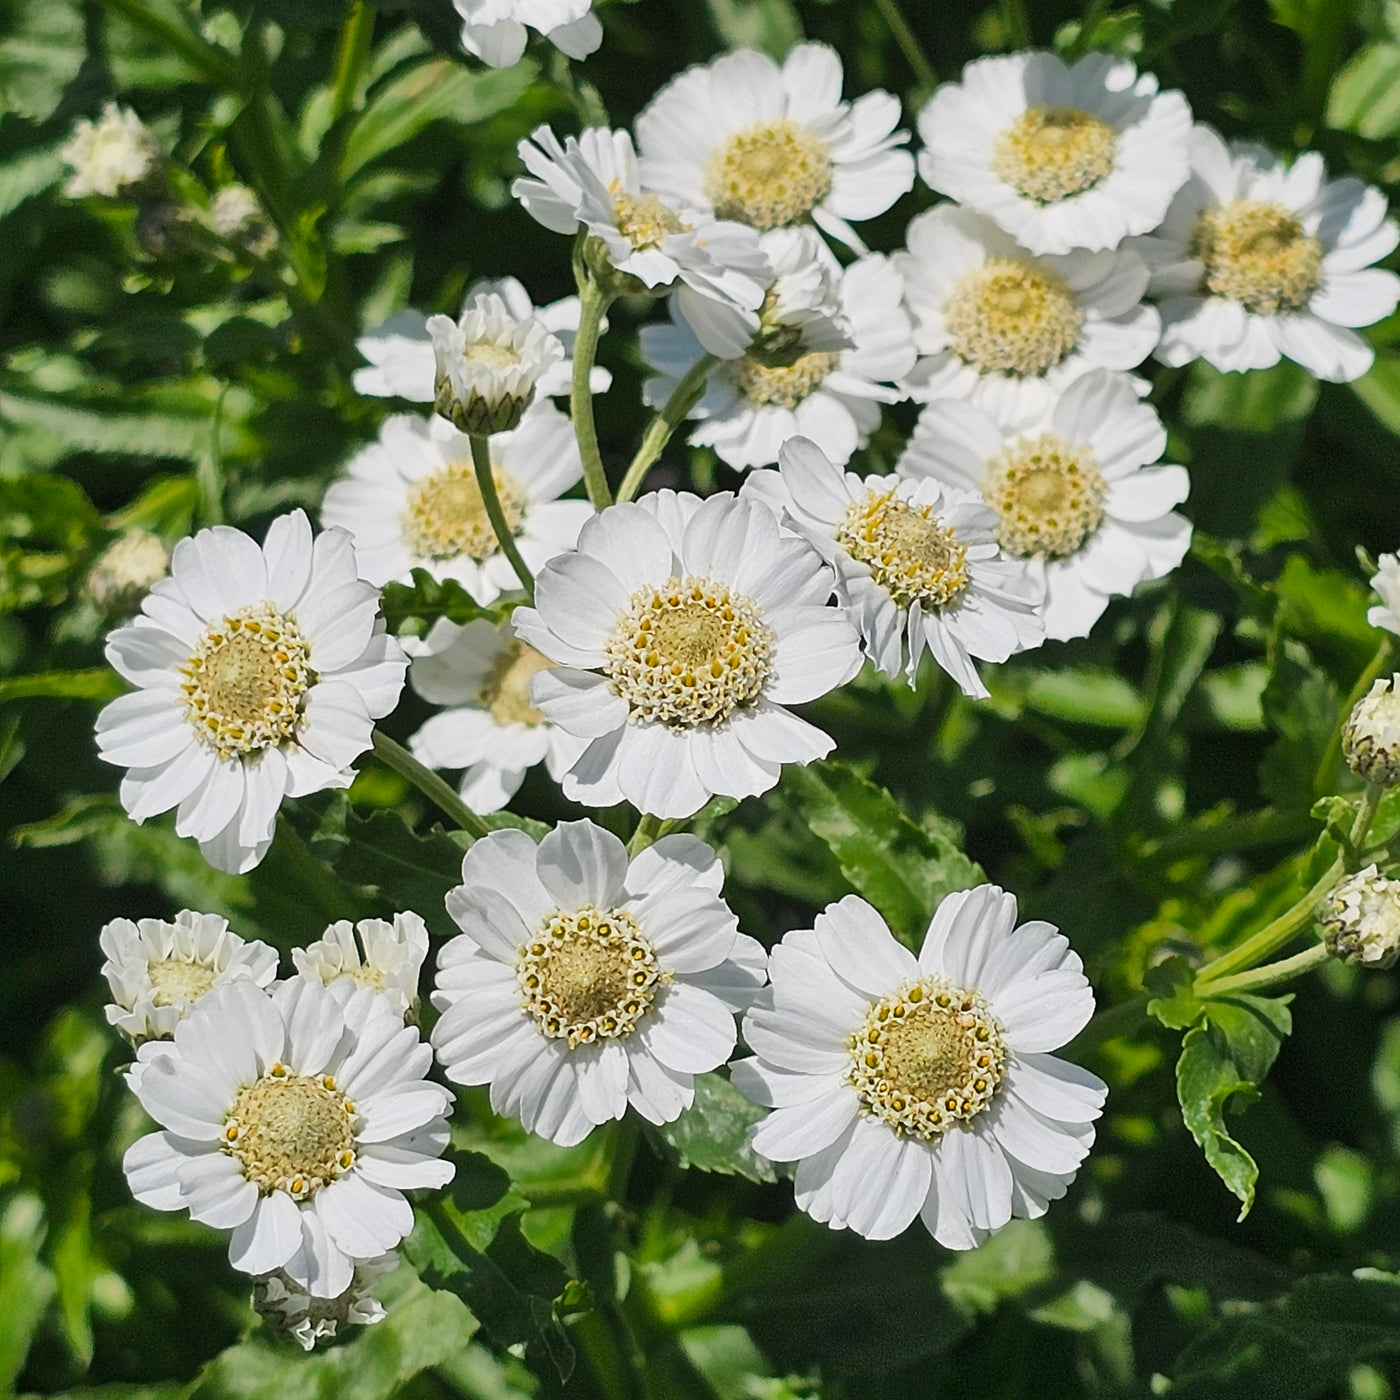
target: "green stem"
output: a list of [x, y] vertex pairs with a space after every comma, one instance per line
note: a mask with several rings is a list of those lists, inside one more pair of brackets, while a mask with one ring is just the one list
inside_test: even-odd
[[646, 473], [659, 457], [673, 433], [703, 393], [710, 369], [717, 363], [715, 356], [703, 355], [686, 373], [674, 388], [666, 403], [656, 414], [647, 428], [635, 457], [629, 467], [617, 494], [618, 502], [630, 501], [636, 494]]
[[371, 51], [376, 12], [366, 0], [353, 0], [343, 25], [337, 52], [333, 83], [332, 118], [338, 119], [359, 106], [362, 98], [359, 90], [365, 66]]
[[488, 436], [472, 434], [470, 438], [471, 452], [476, 479], [483, 503], [500, 547], [514, 569], [529, 602], [534, 603], [534, 579], [518, 548], [514, 533], [506, 519], [494, 480]]
[[1029, 20], [1023, 0], [1001, 0], [1000, 7], [1008, 44], [1013, 49], [1023, 49], [1031, 46], [1032, 41]]
[[1260, 990], [1289, 981], [1311, 970], [1329, 958], [1331, 954], [1325, 943], [1320, 942], [1287, 958], [1259, 966], [1237, 974], [1212, 980], [1205, 989], [1209, 996], [1218, 997], [1231, 992]]
[[1149, 999], [1147, 994], [1141, 994], [1127, 1001], [1099, 1010], [1063, 1053], [1076, 1059], [1107, 1041], [1133, 1032], [1148, 1022], [1147, 1003]]
[[898, 7], [896, 0], [876, 0], [876, 6], [914, 74], [919, 85], [930, 92], [937, 86], [937, 76], [925, 52]]
[[608, 1199], [619, 1202], [623, 1200], [640, 1139], [640, 1124], [634, 1113], [629, 1113], [614, 1124], [610, 1143], [608, 1148], [605, 1193]]
[[643, 814], [627, 846], [629, 856], [634, 856], [654, 843], [662, 834], [663, 820], [648, 814]]
[[1072, 46], [1071, 53], [1076, 57], [1086, 52], [1090, 46], [1094, 31], [1106, 16], [1109, 8], [1109, 0], [1090, 0], [1079, 26], [1078, 33]]
[[491, 830], [481, 818], [464, 804], [458, 795], [443, 779], [420, 763], [409, 751], [376, 728], [373, 739], [373, 750], [376, 757], [386, 766], [412, 784], [460, 827], [478, 838], [489, 835]]
[[[1356, 682], [1343, 710], [1343, 725], [1360, 699], [1369, 691], [1374, 681], [1392, 665], [1391, 640], [1383, 637], [1374, 656]], [[1341, 755], [1342, 739], [1342, 726], [1338, 726], [1332, 736], [1316, 773], [1313, 788], [1314, 795], [1320, 797], [1332, 789]]]
[[224, 404], [229, 385], [225, 383], [220, 388], [213, 410], [211, 428], [211, 443], [209, 451], [202, 455], [196, 466], [196, 482], [198, 490], [200, 520], [205, 527], [224, 523], [223, 496], [223, 470], [221, 438]]
[[588, 496], [595, 509], [601, 511], [613, 502], [599, 450], [592, 406], [591, 373], [595, 361], [602, 320], [613, 297], [582, 267], [581, 260], [576, 270], [581, 304], [580, 322], [573, 349], [571, 401], [571, 413], [584, 467], [584, 478]]

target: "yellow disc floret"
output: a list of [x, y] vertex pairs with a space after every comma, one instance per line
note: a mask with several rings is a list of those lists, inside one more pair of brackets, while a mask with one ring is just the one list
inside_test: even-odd
[[863, 1110], [889, 1125], [896, 1133], [932, 1139], [958, 1123], [966, 1122], [989, 1107], [1004, 1077], [1007, 1055], [1002, 1028], [978, 991], [959, 988], [943, 977], [931, 976], [908, 985], [872, 1006], [863, 1026], [848, 1042], [852, 1060], [848, 1078], [859, 1096]]
[[[470, 461], [454, 461], [412, 485], [402, 523], [405, 542], [420, 558], [451, 559], [465, 556], [481, 563], [498, 551], [499, 545], [488, 516]], [[527, 501], [523, 490], [503, 468], [493, 466], [493, 477], [507, 524], [518, 535], [524, 518]]]
[[1007, 449], [993, 465], [984, 489], [984, 499], [1001, 517], [996, 537], [1003, 548], [1023, 556], [1065, 557], [1077, 551], [1101, 525], [1104, 515], [1103, 504], [1108, 489], [1089, 448], [1070, 445], [1051, 433], [1029, 440], [1022, 439]]
[[793, 409], [814, 391], [838, 364], [839, 356], [836, 352], [815, 351], [802, 356], [787, 366], [769, 366], [748, 355], [734, 361], [725, 362], [721, 371], [741, 394], [755, 407], [774, 405]]
[[149, 963], [147, 971], [152, 987], [152, 1001], [157, 1006], [178, 1006], [192, 1003], [207, 992], [213, 986], [217, 976], [216, 970], [208, 964], [176, 955]]
[[239, 1093], [226, 1119], [220, 1143], [238, 1163], [244, 1175], [265, 1195], [280, 1189], [301, 1201], [355, 1166], [355, 1105], [340, 1092], [332, 1075], [299, 1076], [278, 1062], [253, 1084]]
[[180, 671], [180, 691], [188, 718], [202, 741], [213, 747], [221, 758], [253, 755], [293, 738], [300, 722], [303, 697], [317, 679], [309, 666], [309, 650], [293, 619], [266, 602], [242, 608], [208, 630]]
[[606, 644], [605, 670], [616, 693], [628, 702], [632, 720], [660, 722], [677, 729], [723, 722], [738, 708], [757, 700], [769, 678], [777, 637], [761, 620], [762, 610], [750, 599], [706, 578], [672, 578], [659, 587], [645, 587], [634, 594]]
[[636, 250], [659, 247], [666, 236], [686, 232], [689, 228], [676, 213], [655, 194], [634, 194], [618, 187], [615, 183], [610, 189], [618, 229]]
[[1321, 241], [1305, 232], [1297, 216], [1279, 204], [1240, 199], [1202, 214], [1197, 222], [1190, 247], [1191, 256], [1205, 263], [1204, 287], [1212, 294], [1236, 300], [1249, 312], [1266, 316], [1302, 311], [1323, 282]]
[[836, 541], [855, 559], [869, 566], [873, 580], [887, 591], [899, 607], [907, 607], [916, 600], [926, 612], [951, 605], [959, 599], [967, 587], [966, 547], [957, 541], [954, 529], [941, 524], [932, 507], [902, 500], [893, 488], [886, 491], [867, 489], [863, 499], [849, 506], [836, 534]]
[[552, 914], [522, 949], [516, 961], [524, 1011], [533, 1017], [544, 1036], [566, 1040], [570, 1049], [631, 1034], [653, 1005], [659, 988], [668, 979], [659, 966], [654, 949], [634, 918], [624, 910], [601, 910], [590, 904], [570, 912]]
[[1050, 204], [1093, 188], [1111, 173], [1115, 167], [1116, 135], [1112, 127], [1092, 114], [1072, 107], [1031, 107], [995, 140], [990, 168], [1025, 197], [1041, 204]]
[[488, 671], [477, 699], [501, 725], [516, 723], [533, 726], [544, 723], [544, 716], [530, 701], [530, 680], [535, 674], [553, 665], [547, 658], [519, 640], [512, 640], [504, 646]]
[[960, 277], [944, 306], [945, 327], [954, 353], [983, 373], [1003, 373], [1027, 376], [1041, 375], [1065, 359], [1077, 346], [1085, 317], [1066, 282], [1048, 268], [1013, 258], [991, 257], [981, 267]]
[[799, 222], [827, 197], [832, 187], [832, 161], [826, 141], [790, 119], [758, 123], [733, 134], [710, 155], [704, 182], [719, 218], [736, 220], [764, 230]]

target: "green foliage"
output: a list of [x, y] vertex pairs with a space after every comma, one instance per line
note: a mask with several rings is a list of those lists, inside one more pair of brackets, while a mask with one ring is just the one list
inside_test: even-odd
[[764, 1111], [740, 1094], [725, 1077], [712, 1073], [696, 1076], [694, 1103], [673, 1122], [660, 1127], [657, 1134], [676, 1154], [680, 1165], [700, 1170], [741, 1176], [756, 1182], [771, 1182], [777, 1179], [773, 1165], [753, 1151], [748, 1142], [748, 1129], [764, 1116]]

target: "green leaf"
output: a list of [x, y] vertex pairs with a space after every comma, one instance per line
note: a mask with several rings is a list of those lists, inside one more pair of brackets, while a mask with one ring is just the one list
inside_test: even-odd
[[484, 608], [477, 604], [456, 580], [436, 580], [426, 569], [414, 568], [411, 585], [392, 581], [383, 590], [383, 614], [389, 631], [397, 635], [410, 632], [418, 636], [427, 631], [433, 622], [444, 618], [459, 625], [481, 618], [498, 623], [504, 614], [502, 607]]
[[726, 46], [734, 48], [759, 48], [782, 60], [791, 47], [803, 37], [801, 25], [790, 0], [707, 0], [711, 18], [718, 35]]
[[[53, 434], [69, 451], [137, 456], [143, 458], [175, 458], [199, 463], [211, 450], [214, 424], [214, 408], [212, 400], [201, 417], [102, 411], [76, 406], [69, 400], [10, 392], [0, 392], [0, 415], [10, 426], [41, 429]], [[224, 441], [224, 452], [232, 445]]]
[[1202, 361], [1193, 362], [1182, 406], [1187, 423], [1218, 426], [1234, 432], [1270, 433], [1283, 424], [1306, 417], [1313, 409], [1318, 390], [1317, 381], [1308, 371], [1286, 359], [1270, 369], [1241, 372], [1220, 372]]
[[37, 123], [45, 122], [59, 106], [66, 88], [78, 74], [86, 51], [82, 6], [70, 0], [11, 0], [5, 17], [4, 36], [0, 46], [0, 107]]
[[64, 176], [67, 166], [59, 152], [60, 146], [55, 145], [23, 152], [0, 164], [0, 219], [5, 218], [23, 203], [55, 185]]
[[1142, 721], [1146, 708], [1143, 697], [1129, 681], [1108, 667], [1086, 667], [1051, 671], [1002, 666], [988, 676], [993, 702], [1014, 719], [1022, 708], [1069, 722], [1120, 730], [1136, 728]]
[[1379, 353], [1370, 370], [1361, 378], [1350, 383], [1348, 387], [1366, 406], [1381, 424], [1393, 433], [1400, 434], [1400, 355]]
[[1320, 644], [1343, 650], [1358, 669], [1374, 654], [1378, 635], [1365, 618], [1372, 599], [1370, 591], [1349, 575], [1339, 571], [1315, 569], [1300, 553], [1287, 558], [1282, 572], [1272, 586], [1283, 603], [1280, 613], [1283, 626], [1292, 632], [1317, 638]]
[[1280, 738], [1265, 755], [1260, 768], [1260, 788], [1282, 809], [1311, 808], [1317, 771], [1342, 719], [1336, 687], [1313, 661], [1303, 644], [1289, 639], [1276, 651], [1271, 676], [1262, 696], [1265, 718]]
[[45, 1231], [43, 1205], [38, 1196], [26, 1193], [11, 1196], [0, 1215], [0, 1316], [5, 1320], [0, 1329], [0, 1393], [13, 1393], [14, 1384], [24, 1366], [29, 1348], [57, 1287], [55, 1277], [38, 1258]]
[[1326, 124], [1335, 129], [1351, 131], [1369, 139], [1386, 139], [1400, 133], [1400, 45], [1389, 41], [1378, 41], [1366, 45], [1356, 52], [1336, 76], [1330, 90], [1325, 117]]
[[1205, 1005], [1192, 991], [1196, 973], [1186, 959], [1178, 955], [1174, 955], [1147, 970], [1143, 977], [1144, 985], [1152, 995], [1147, 1004], [1147, 1011], [1169, 1029], [1184, 1030], [1194, 1025], [1201, 1015]]
[[1239, 1218], [1243, 1220], [1253, 1202], [1259, 1170], [1253, 1158], [1227, 1131], [1223, 1114], [1231, 1098], [1247, 1105], [1257, 1094], [1257, 1086], [1263, 1081], [1292, 1025], [1287, 999], [1238, 995], [1208, 1001], [1204, 1021], [1186, 1033], [1177, 1067], [1177, 1089], [1184, 1123], [1221, 1179], [1242, 1204]]
[[91, 670], [66, 672], [50, 672], [0, 679], [0, 703], [18, 699], [39, 697], [89, 700], [104, 703], [123, 693], [128, 687], [121, 677], [108, 668], [96, 668]]
[[658, 1128], [656, 1133], [677, 1153], [681, 1166], [730, 1175], [739, 1175], [756, 1182], [771, 1182], [777, 1179], [773, 1165], [753, 1150], [748, 1141], [748, 1128], [766, 1116], [766, 1110], [750, 1101], [736, 1089], [728, 1079], [715, 1072], [696, 1076], [694, 1103], [675, 1120]]

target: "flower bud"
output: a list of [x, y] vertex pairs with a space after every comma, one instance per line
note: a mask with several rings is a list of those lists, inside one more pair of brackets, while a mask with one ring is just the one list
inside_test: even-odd
[[1344, 725], [1342, 740], [1343, 753], [1352, 771], [1369, 783], [1391, 786], [1400, 780], [1400, 693], [1393, 690], [1393, 678], [1376, 680], [1368, 694], [1357, 703]]
[[130, 108], [107, 101], [100, 121], [81, 120], [75, 125], [72, 136], [59, 153], [75, 172], [64, 187], [64, 194], [71, 198], [97, 195], [109, 198], [130, 197], [147, 181], [158, 167], [162, 153], [153, 135]]
[[382, 1320], [387, 1314], [373, 1292], [379, 1277], [397, 1266], [398, 1254], [391, 1253], [373, 1258], [355, 1260], [350, 1284], [342, 1293], [332, 1298], [315, 1297], [281, 1270], [255, 1278], [251, 1302], [254, 1308], [274, 1331], [294, 1339], [307, 1351], [314, 1349], [318, 1342], [336, 1337], [348, 1325], [371, 1325]]
[[1400, 957], [1400, 881], [1381, 876], [1376, 865], [1372, 865], [1341, 880], [1323, 900], [1318, 911], [1324, 940], [1330, 952], [1346, 963], [1376, 969], [1389, 969]]
[[245, 185], [235, 183], [222, 187], [215, 196], [210, 209], [210, 222], [217, 233], [255, 257], [267, 257], [277, 243], [277, 233], [253, 191]]
[[166, 573], [170, 555], [165, 543], [156, 535], [137, 529], [121, 536], [101, 554], [89, 572], [86, 586], [88, 594], [106, 613], [129, 612], [144, 594]]

